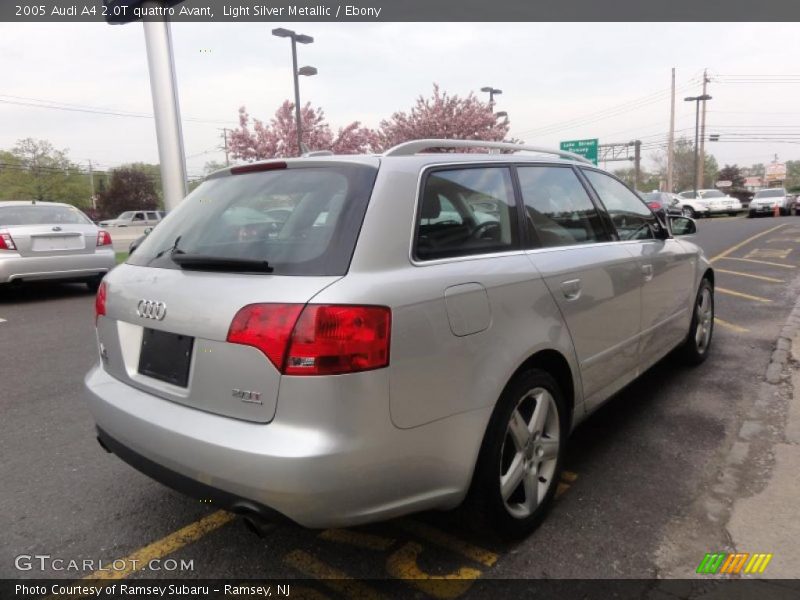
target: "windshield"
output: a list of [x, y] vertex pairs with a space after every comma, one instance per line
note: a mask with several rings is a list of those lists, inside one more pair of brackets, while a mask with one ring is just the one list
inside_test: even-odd
[[640, 194], [646, 202], [663, 202], [662, 193], [660, 192], [651, 192], [647, 193]]
[[343, 164], [327, 167], [284, 168], [213, 178], [203, 183], [160, 223], [128, 260], [128, 264], [164, 268], [180, 268], [172, 258], [172, 251], [217, 259], [267, 261], [275, 274], [306, 275], [343, 275], [347, 271], [377, 170], [370, 166]]
[[777, 188], [779, 189], [775, 189], [761, 190], [755, 194], [755, 198], [768, 198], [781, 197], [785, 195], [785, 190]]
[[4, 207], [0, 206], [0, 226], [50, 224], [91, 224], [91, 221], [76, 208], [70, 206], [35, 205]]
[[135, 211], [126, 211], [119, 215], [118, 219], [123, 220], [129, 220], [133, 218], [134, 212]]
[[713, 198], [721, 198], [725, 197], [725, 194], [717, 190], [710, 190], [708, 191], [702, 192], [702, 196], [704, 199]]

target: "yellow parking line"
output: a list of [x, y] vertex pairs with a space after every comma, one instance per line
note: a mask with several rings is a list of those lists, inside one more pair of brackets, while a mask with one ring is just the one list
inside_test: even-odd
[[371, 550], [382, 551], [386, 550], [394, 544], [395, 540], [375, 535], [343, 529], [329, 529], [322, 532], [319, 536], [322, 539], [329, 541], [357, 546]]
[[747, 299], [754, 301], [765, 303], [771, 303], [772, 300], [758, 296], [747, 294], [740, 292], [719, 287], [715, 287], [715, 291], [726, 294]]
[[578, 479], [578, 474], [574, 472], [564, 470], [561, 474], [561, 480], [569, 483], [573, 483]]
[[715, 316], [714, 321], [716, 325], [720, 325], [726, 328], [739, 333], [744, 333], [749, 331], [749, 329], [730, 323]]
[[785, 268], [790, 269], [794, 269], [797, 267], [794, 265], [788, 265], [786, 264], [767, 261], [753, 259], [743, 258], [724, 256], [719, 257], [726, 260], [732, 260], [751, 263], [761, 264], [771, 266]]
[[284, 563], [296, 569], [308, 577], [319, 580], [325, 585], [349, 598], [356, 598], [360, 600], [378, 600], [383, 597], [372, 588], [354, 579], [342, 571], [324, 563], [310, 554], [300, 550], [293, 550], [284, 557]]
[[447, 600], [456, 598], [467, 592], [476, 579], [481, 576], [481, 570], [467, 567], [459, 567], [456, 571], [444, 574], [431, 574], [420, 569], [417, 560], [423, 549], [421, 545], [413, 542], [408, 542], [387, 558], [386, 571], [392, 576], [416, 587], [428, 595], [438, 599]]
[[776, 230], [786, 226], [786, 224], [781, 224], [752, 236], [726, 250], [710, 259], [710, 263], [720, 259], [726, 257], [731, 253], [737, 250], [755, 240]]
[[185, 546], [198, 540], [204, 536], [233, 520], [235, 515], [221, 510], [213, 513], [176, 531], [169, 535], [138, 550], [124, 558], [125, 568], [120, 570], [102, 571], [97, 571], [83, 579], [119, 579], [124, 578], [136, 571], [147, 566], [153, 559], [159, 559], [176, 551]]
[[722, 269], [717, 268], [715, 272], [729, 274], [739, 276], [756, 279], [769, 282], [776, 283], [785, 283], [785, 280], [780, 279], [761, 275], [756, 275], [754, 274], [741, 272]]
[[496, 553], [486, 550], [463, 541], [450, 535], [428, 526], [415, 520], [404, 519], [396, 522], [401, 528], [432, 543], [460, 554], [485, 566], [490, 567], [496, 563], [499, 557]]

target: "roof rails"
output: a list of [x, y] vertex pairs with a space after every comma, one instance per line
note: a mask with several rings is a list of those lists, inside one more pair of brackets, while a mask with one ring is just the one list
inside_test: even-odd
[[386, 151], [382, 156], [410, 156], [431, 148], [483, 148], [501, 150], [526, 151], [556, 155], [560, 157], [590, 164], [594, 164], [584, 157], [574, 153], [548, 148], [504, 142], [473, 140], [443, 139], [424, 139], [406, 142], [393, 147]]

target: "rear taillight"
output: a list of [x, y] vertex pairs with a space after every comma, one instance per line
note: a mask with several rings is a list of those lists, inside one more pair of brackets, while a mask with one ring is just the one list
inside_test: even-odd
[[260, 349], [284, 375], [328, 375], [358, 372], [385, 367], [389, 364], [389, 349], [391, 325], [391, 310], [387, 307], [338, 305], [260, 304], [243, 307], [234, 318], [226, 341], [253, 346]]
[[0, 232], [0, 249], [16, 250], [15, 244], [10, 234]]
[[101, 282], [96, 294], [95, 303], [95, 324], [100, 316], [106, 316], [107, 283], [105, 281]]
[[112, 244], [111, 236], [107, 231], [99, 230], [97, 238], [97, 247], [103, 246], [107, 246]]
[[278, 370], [282, 370], [289, 339], [297, 319], [304, 306], [300, 304], [252, 304], [244, 307], [237, 312], [230, 326], [227, 338], [228, 342], [246, 345], [255, 347], [262, 351]]

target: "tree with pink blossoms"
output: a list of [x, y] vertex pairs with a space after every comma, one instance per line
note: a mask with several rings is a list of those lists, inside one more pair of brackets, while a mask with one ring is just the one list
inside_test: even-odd
[[487, 102], [483, 102], [471, 92], [464, 98], [441, 91], [438, 85], [434, 84], [432, 97], [419, 96], [409, 112], [396, 112], [388, 119], [382, 121], [378, 133], [381, 146], [385, 149], [409, 140], [430, 138], [499, 141], [505, 140], [509, 130], [509, 121], [505, 118], [499, 120], [493, 112], [493, 106]]
[[[279, 108], [268, 125], [257, 119], [251, 119], [244, 106], [239, 109], [240, 127], [230, 133], [228, 143], [232, 158], [247, 161], [260, 160], [298, 155], [294, 104], [287, 100]], [[336, 136], [327, 122], [321, 109], [314, 109], [308, 102], [301, 110], [302, 136], [304, 145], [310, 150], [330, 150], [337, 154], [357, 154], [373, 152], [377, 149], [377, 137], [374, 131], [361, 126], [357, 121], [339, 129]]]

